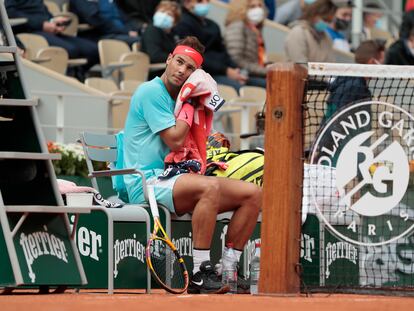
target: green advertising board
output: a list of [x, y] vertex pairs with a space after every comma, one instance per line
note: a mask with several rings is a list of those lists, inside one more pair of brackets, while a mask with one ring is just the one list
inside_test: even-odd
[[5, 287], [15, 285], [16, 282], [14, 277], [9, 255], [4, 237], [3, 230], [0, 230], [0, 281], [0, 285]]
[[[79, 219], [75, 239], [86, 275], [88, 279], [88, 284], [83, 288], [111, 288], [110, 283], [113, 277], [113, 287], [127, 289], [147, 288], [147, 268], [145, 260], [145, 248], [147, 240], [147, 226], [145, 221], [135, 221], [132, 216], [129, 221], [124, 220], [119, 220], [110, 213], [115, 210], [100, 208], [94, 208], [90, 214], [82, 215]], [[130, 209], [116, 209], [117, 214], [125, 211], [133, 216], [136, 214]], [[112, 263], [110, 263], [110, 255], [112, 255]]]
[[[28, 215], [25, 221], [13, 237], [13, 241], [22, 275], [24, 284], [33, 286], [48, 284], [53, 284], [78, 285], [82, 283], [75, 258], [75, 256], [65, 222], [63, 214], [38, 214], [34, 213]], [[11, 227], [15, 227], [20, 215], [10, 215], [9, 220]]]
[[[192, 240], [192, 233], [191, 220], [174, 220], [173, 218], [171, 225], [171, 237], [172, 241], [176, 246], [185, 261], [188, 271], [192, 271], [193, 267], [192, 254], [193, 247]], [[220, 261], [225, 244], [225, 238], [228, 226], [228, 221], [224, 220], [217, 220], [215, 229], [212, 240], [210, 258], [212, 263], [216, 265]], [[249, 277], [249, 266], [254, 251], [255, 243], [256, 242], [260, 241], [260, 223], [258, 223], [252, 235], [246, 245], [243, 253], [241, 257], [240, 265], [241, 269], [239, 272], [244, 276]]]

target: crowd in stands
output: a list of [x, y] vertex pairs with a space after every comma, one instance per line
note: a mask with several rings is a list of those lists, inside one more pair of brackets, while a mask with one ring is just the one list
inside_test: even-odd
[[[350, 32], [353, 8], [353, 0], [289, 0], [280, 5], [274, 0], [227, 0], [228, 12], [223, 33], [216, 21], [207, 17], [212, 4], [207, 0], [182, 0], [178, 1], [144, 0], [67, 0], [69, 11], [76, 15], [80, 24], [87, 25], [74, 36], [65, 34], [65, 28], [72, 22], [71, 17], [54, 15], [49, 11], [43, 0], [5, 0], [6, 9], [10, 18], [25, 18], [26, 22], [12, 28], [15, 33], [33, 33], [44, 37], [50, 46], [62, 47], [68, 52], [69, 58], [87, 58], [87, 64], [82, 67], [83, 74], [76, 76], [81, 79], [87, 77], [87, 70], [99, 62], [97, 42], [102, 39], [116, 39], [126, 42], [130, 47], [136, 42], [143, 53], [148, 54], [151, 63], [164, 63], [177, 41], [187, 36], [196, 36], [206, 48], [204, 69], [213, 76], [217, 83], [231, 86], [237, 90], [244, 85], [266, 87], [267, 56], [266, 45], [263, 35], [263, 28], [266, 18], [288, 26], [290, 30], [284, 43], [285, 59], [296, 63], [318, 62], [335, 62], [334, 49], [350, 52], [354, 52], [350, 43]], [[385, 60], [385, 64], [414, 65], [414, 1], [408, 0], [405, 7], [405, 13], [398, 38], [385, 38], [387, 50]], [[363, 5], [367, 9], [363, 15], [363, 30], [361, 34], [361, 41], [376, 39], [375, 32], [381, 28], [383, 13], [379, 5], [374, 2]], [[151, 72], [149, 78], [162, 74], [162, 70]]]

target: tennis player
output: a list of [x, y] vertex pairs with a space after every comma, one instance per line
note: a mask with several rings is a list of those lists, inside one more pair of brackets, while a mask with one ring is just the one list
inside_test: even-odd
[[[189, 104], [184, 104], [180, 114], [176, 119], [174, 115], [175, 102], [181, 87], [187, 79], [203, 62], [204, 47], [196, 37], [187, 37], [180, 41], [166, 61], [166, 69], [162, 76], [142, 84], [133, 95], [124, 130], [124, 167], [134, 167], [143, 171], [148, 181], [153, 184], [157, 201], [165, 206], [173, 213], [180, 215], [192, 212], [193, 252], [194, 269], [190, 275], [190, 284], [187, 293], [225, 293], [229, 288], [223, 286], [210, 260], [210, 247], [215, 227], [217, 214], [234, 210], [227, 232], [226, 243], [232, 242], [237, 255], [237, 259], [232, 259], [225, 247], [223, 254], [223, 262], [239, 259], [245, 244], [255, 228], [262, 201], [261, 189], [253, 184], [236, 180], [192, 174], [183, 174], [161, 181], [156, 178], [164, 171], [164, 158], [170, 152], [181, 148], [190, 129], [195, 108]], [[140, 176], [127, 175], [125, 182], [131, 203], [145, 203]], [[248, 283], [240, 278], [238, 289], [244, 292], [248, 291]]]

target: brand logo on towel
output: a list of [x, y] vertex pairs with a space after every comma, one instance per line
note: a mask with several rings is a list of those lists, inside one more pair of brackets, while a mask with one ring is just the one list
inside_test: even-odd
[[64, 241], [53, 234], [50, 234], [46, 225], [43, 225], [44, 231], [37, 231], [29, 234], [21, 233], [19, 242], [23, 250], [24, 255], [28, 268], [29, 272], [28, 274], [30, 278], [32, 283], [34, 283], [36, 279], [36, 275], [32, 268], [33, 263], [41, 256], [45, 256], [47, 255], [55, 257], [63, 262], [68, 263], [68, 256], [65, 245]]
[[[388, 243], [404, 236], [414, 228], [413, 219], [413, 214], [402, 201], [406, 194], [409, 182], [409, 161], [414, 160], [414, 119], [411, 114], [400, 107], [392, 104], [374, 101], [369, 101], [352, 105], [336, 114], [329, 120], [320, 133], [312, 150], [311, 163], [323, 166], [336, 167], [336, 178], [330, 182], [337, 188], [339, 195], [339, 201], [334, 198], [325, 200], [322, 206], [316, 199], [316, 190], [324, 184], [321, 174], [311, 176], [310, 185], [313, 202], [327, 225], [337, 236], [349, 242], [361, 245], [380, 245]], [[345, 224], [347, 230], [339, 232], [332, 224]], [[363, 236], [370, 237], [371, 243], [364, 242]]]

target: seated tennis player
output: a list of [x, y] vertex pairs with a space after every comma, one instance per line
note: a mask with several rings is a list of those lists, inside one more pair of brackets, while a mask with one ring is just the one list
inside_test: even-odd
[[[187, 37], [180, 41], [166, 61], [166, 69], [162, 76], [142, 84], [133, 95], [124, 130], [124, 167], [134, 167], [143, 170], [149, 183], [153, 183], [157, 201], [177, 215], [192, 213], [193, 250], [193, 259], [194, 267], [190, 277], [188, 293], [223, 293], [229, 291], [228, 286], [224, 287], [210, 260], [210, 247], [215, 227], [217, 214], [234, 210], [227, 232], [226, 243], [232, 242], [239, 260], [243, 247], [254, 230], [261, 207], [262, 197], [260, 188], [253, 184], [236, 180], [192, 174], [181, 174], [165, 180], [158, 180], [158, 176], [164, 172], [164, 158], [171, 151], [175, 151], [181, 148], [192, 123], [194, 107], [186, 102], [177, 119], [174, 114], [176, 99], [181, 87], [187, 79], [203, 62], [204, 47], [196, 37]], [[130, 203], [145, 203], [140, 176], [128, 175], [125, 179]], [[248, 283], [240, 278], [238, 290], [248, 290]], [[225, 247], [222, 258], [223, 262], [233, 260]]]

